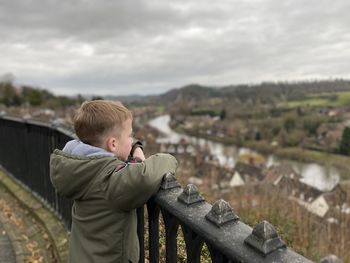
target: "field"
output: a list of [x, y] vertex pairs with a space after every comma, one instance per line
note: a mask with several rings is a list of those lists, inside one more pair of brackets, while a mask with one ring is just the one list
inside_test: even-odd
[[348, 91], [346, 92], [337, 92], [321, 93], [313, 95], [312, 94], [308, 95], [306, 99], [300, 100], [282, 102], [277, 106], [281, 107], [285, 107], [292, 108], [310, 106], [334, 106], [338, 107], [343, 106], [350, 105], [350, 92]]

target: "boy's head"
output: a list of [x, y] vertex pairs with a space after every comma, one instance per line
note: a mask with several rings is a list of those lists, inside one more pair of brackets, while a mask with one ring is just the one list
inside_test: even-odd
[[96, 100], [92, 101], [87, 101], [83, 103], [76, 113], [73, 120], [75, 132], [80, 140], [85, 143], [102, 148], [113, 153], [117, 156], [123, 159], [126, 159], [131, 149], [132, 139], [132, 113], [119, 102], [107, 100]]

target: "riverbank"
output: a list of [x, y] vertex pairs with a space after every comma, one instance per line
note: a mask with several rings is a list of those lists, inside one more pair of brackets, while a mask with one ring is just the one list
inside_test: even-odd
[[238, 141], [232, 138], [220, 137], [215, 136], [207, 134], [200, 133], [177, 126], [177, 127], [171, 126], [176, 132], [205, 139], [212, 141], [234, 146], [250, 148], [251, 149], [262, 154], [267, 155], [272, 154], [279, 158], [288, 159], [306, 163], [309, 162], [313, 162], [322, 165], [326, 167], [333, 167], [337, 169], [342, 180], [350, 180], [350, 157], [342, 155], [334, 154], [311, 150], [304, 149], [296, 147], [281, 148], [277, 146], [273, 146], [265, 141], [250, 141], [246, 142]]

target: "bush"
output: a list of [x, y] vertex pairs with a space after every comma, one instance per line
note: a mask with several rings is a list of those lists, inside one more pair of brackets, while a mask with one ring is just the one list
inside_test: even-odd
[[342, 138], [340, 142], [339, 148], [339, 152], [342, 154], [346, 155], [350, 155], [350, 127], [346, 127], [343, 132]]

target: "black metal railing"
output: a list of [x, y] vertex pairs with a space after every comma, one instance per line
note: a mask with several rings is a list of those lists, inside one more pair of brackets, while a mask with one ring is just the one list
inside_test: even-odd
[[62, 148], [67, 141], [71, 140], [74, 135], [65, 130], [46, 123], [39, 122], [12, 117], [2, 116], [0, 119], [0, 164], [8, 171], [21, 183], [50, 206], [61, 218], [67, 228], [70, 228], [71, 222], [71, 210], [72, 202], [57, 194], [51, 183], [49, 175], [49, 163], [50, 155], [55, 148]]
[[[187, 262], [200, 262], [200, 257], [203, 244], [207, 245], [212, 262], [312, 262], [302, 256], [289, 249], [277, 234], [273, 226], [264, 220], [253, 229], [240, 221], [238, 217], [228, 203], [223, 200], [219, 200], [212, 206], [203, 199], [194, 185], [189, 185], [183, 190], [172, 174], [166, 174], [160, 190], [147, 204], [149, 251], [149, 262], [159, 262], [160, 256], [159, 234], [160, 230], [159, 223], [160, 213], [163, 217], [165, 232], [165, 254], [166, 262], [178, 262], [177, 243], [177, 237], [178, 229], [181, 228], [184, 236], [187, 258]], [[71, 202], [57, 194], [50, 181], [49, 174], [49, 161], [50, 155], [55, 148], [63, 148], [66, 142], [74, 138], [74, 134], [62, 128], [44, 123], [5, 116], [0, 116], [0, 164], [25, 186], [49, 205], [62, 219], [68, 230], [71, 223]], [[138, 211], [138, 231], [141, 251], [140, 262], [145, 262], [144, 237], [144, 211], [141, 207]]]

